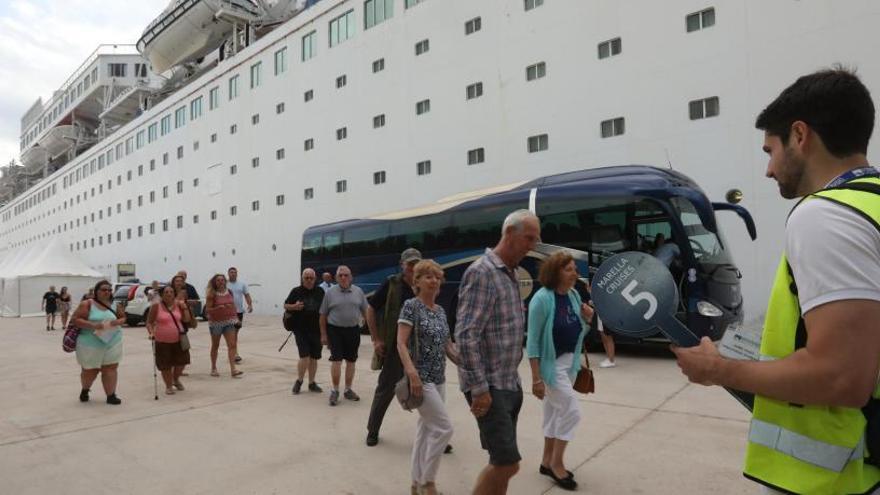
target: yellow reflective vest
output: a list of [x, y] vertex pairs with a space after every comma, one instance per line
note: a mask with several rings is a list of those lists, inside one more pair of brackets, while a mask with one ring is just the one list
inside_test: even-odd
[[[854, 408], [804, 405], [793, 404], [756, 395], [750, 428], [744, 471], [745, 476], [779, 491], [800, 494], [865, 494], [880, 486], [880, 469], [864, 462], [867, 452], [865, 441], [866, 420], [861, 410]], [[785, 255], [783, 253], [769, 301], [760, 349], [762, 361], [784, 358], [806, 344], [806, 330], [802, 320], [796, 285]], [[880, 196], [870, 192], [845, 189], [829, 189], [812, 194], [807, 200], [817, 197], [851, 208], [880, 225]], [[846, 184], [869, 183], [880, 184], [880, 178], [862, 178]], [[880, 397], [880, 387], [876, 387], [873, 396]]]

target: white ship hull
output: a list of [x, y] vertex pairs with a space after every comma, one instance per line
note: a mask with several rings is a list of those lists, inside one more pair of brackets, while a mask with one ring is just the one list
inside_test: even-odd
[[[825, 1], [789, 4], [732, 0], [718, 4], [713, 26], [687, 33], [685, 18], [695, 6], [689, 2], [551, 1], [525, 12], [522, 0], [427, 0], [407, 9], [396, 0], [392, 18], [364, 30], [364, 1], [321, 2], [195, 80], [81, 155], [0, 210], [0, 257], [15, 247], [37, 246], [48, 238], [61, 237], [74, 253], [113, 279], [116, 263], [134, 263], [139, 278], [165, 280], [184, 268], [201, 293], [210, 275], [237, 265], [242, 279], [250, 284], [258, 313], [280, 313], [284, 297], [298, 281], [301, 234], [310, 225], [420, 206], [453, 194], [583, 168], [634, 163], [674, 167], [700, 183], [711, 200], [722, 200], [729, 189], [740, 188], [757, 223], [758, 241], [751, 243], [738, 217], [717, 215], [741, 274], [748, 321], [761, 318], [783, 241], [785, 217], [792, 204], [779, 199], [775, 183], [763, 177], [767, 159], [761, 150], [762, 134], [753, 128], [755, 115], [797, 76], [841, 61], [855, 66], [874, 95], [880, 94], [880, 39], [874, 33], [879, 13], [874, 3], [853, 4], [843, 17], [826, 15], [835, 4]], [[717, 117], [690, 120], [689, 101], [718, 96], [721, 110]], [[353, 9], [352, 37], [330, 46], [331, 24]], [[623, 117], [626, 124], [624, 134], [603, 139], [601, 121]], [[600, 60], [597, 45], [621, 36], [623, 52]], [[529, 153], [529, 136], [548, 135], [545, 150]], [[302, 40], [315, 30], [314, 56], [304, 61]], [[527, 67], [544, 61], [543, 76], [529, 80]], [[467, 36], [464, 23], [480, 16], [482, 29]], [[484, 161], [468, 164], [469, 151], [482, 148]], [[415, 44], [429, 39], [429, 50], [416, 56]], [[200, 97], [202, 112], [193, 119], [190, 107]], [[875, 163], [880, 140], [875, 139], [868, 153]], [[274, 66], [284, 48], [287, 58], [278, 72]], [[473, 98], [468, 86], [480, 82], [480, 96]], [[430, 174], [418, 174], [430, 160]]]

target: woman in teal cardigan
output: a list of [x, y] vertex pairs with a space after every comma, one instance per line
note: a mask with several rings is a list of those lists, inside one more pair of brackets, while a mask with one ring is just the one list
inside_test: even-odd
[[527, 342], [527, 351], [532, 373], [532, 391], [537, 398], [543, 400], [543, 427], [545, 440], [543, 457], [539, 472], [550, 477], [561, 487], [573, 491], [577, 486], [572, 473], [566, 470], [563, 460], [565, 448], [572, 439], [581, 417], [578, 400], [571, 385], [581, 366], [580, 356], [584, 338], [589, 328], [586, 322], [591, 320], [593, 312], [591, 307], [583, 303], [574, 286], [579, 276], [572, 256], [563, 250], [554, 254], [544, 261], [540, 269], [539, 280], [542, 286], [532, 297], [529, 307]]

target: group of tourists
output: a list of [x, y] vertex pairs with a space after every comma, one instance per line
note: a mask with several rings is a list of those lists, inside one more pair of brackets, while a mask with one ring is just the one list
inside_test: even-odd
[[353, 283], [350, 267], [338, 266], [335, 286], [325, 276], [324, 287], [317, 283], [317, 273], [311, 267], [302, 271], [302, 284], [292, 289], [285, 302], [284, 326], [294, 334], [300, 357], [292, 394], [299, 395], [308, 378], [308, 391], [321, 393], [315, 375], [323, 344], [329, 346], [331, 366], [330, 407], [339, 404], [342, 361], [346, 361], [343, 398], [354, 402], [360, 399], [352, 388], [363, 320], [369, 329], [374, 352], [371, 368], [380, 370], [367, 423], [366, 446], [377, 446], [382, 422], [400, 381], [405, 377], [411, 395], [419, 399], [417, 428], [411, 456], [411, 494], [437, 494], [436, 479], [442, 454], [452, 452], [453, 424], [446, 407], [446, 358], [457, 365], [462, 391], [479, 428], [481, 445], [489, 452], [489, 463], [476, 481], [475, 493], [505, 493], [509, 479], [516, 473], [521, 459], [517, 443], [517, 421], [523, 398], [518, 367], [523, 355], [522, 338], [527, 335], [527, 349], [532, 372], [532, 393], [544, 403], [544, 453], [538, 471], [566, 490], [574, 490], [578, 484], [564, 463], [565, 448], [573, 438], [582, 414], [571, 383], [581, 367], [581, 353], [593, 311], [573, 287], [579, 278], [573, 257], [562, 251], [543, 261], [539, 276], [542, 287], [532, 299], [527, 323], [514, 268], [538, 242], [540, 229], [537, 217], [527, 210], [517, 210], [505, 218], [501, 241], [466, 269], [459, 290], [454, 341], [445, 309], [436, 302], [445, 276], [442, 267], [413, 248], [404, 250], [400, 259], [400, 272], [388, 278], [369, 298]]
[[56, 314], [60, 313], [61, 323], [61, 329], [66, 328], [70, 316], [71, 304], [71, 295], [66, 287], [61, 287], [61, 291], [57, 292], [54, 286], [50, 286], [48, 291], [43, 295], [41, 305], [41, 310], [45, 311], [46, 317], [46, 331], [51, 331], [55, 330], [55, 322]]
[[[113, 286], [108, 280], [101, 280], [90, 291], [91, 296], [85, 297], [72, 315], [72, 325], [78, 329], [75, 349], [77, 361], [81, 369], [81, 386], [80, 401], [89, 402], [91, 387], [100, 373], [108, 404], [121, 405], [121, 399], [116, 395], [117, 369], [123, 354], [121, 326], [127, 321], [122, 302], [113, 307]], [[196, 327], [200, 298], [195, 288], [187, 282], [187, 272], [181, 269], [165, 286], [156, 281], [144, 292], [151, 302], [146, 319], [146, 329], [152, 344], [156, 369], [161, 373], [167, 396], [186, 389], [180, 378], [186, 376], [185, 368], [191, 361], [188, 331]], [[253, 312], [253, 303], [247, 285], [238, 279], [238, 270], [232, 266], [226, 274], [215, 274], [208, 282], [205, 312], [211, 337], [211, 376], [218, 377], [217, 360], [221, 337], [226, 340], [231, 378], [240, 378], [244, 372], [236, 367], [242, 360], [238, 352], [238, 333], [242, 326], [245, 312]], [[67, 292], [63, 287], [61, 295]], [[58, 301], [63, 301], [59, 294]]]

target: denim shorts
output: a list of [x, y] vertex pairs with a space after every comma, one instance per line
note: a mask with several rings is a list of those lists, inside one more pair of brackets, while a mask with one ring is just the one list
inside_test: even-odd
[[[513, 391], [490, 388], [489, 391], [492, 401], [488, 412], [477, 420], [482, 448], [488, 451], [490, 458], [489, 463], [494, 466], [503, 466], [515, 464], [521, 460], [517, 445], [516, 430], [518, 417], [523, 401], [523, 394], [522, 390]], [[469, 406], [472, 401], [471, 394], [466, 391], [465, 396]]]
[[235, 326], [236, 320], [229, 320], [231, 321], [209, 322], [209, 330], [211, 335], [216, 336], [221, 336], [227, 332], [236, 330]]

